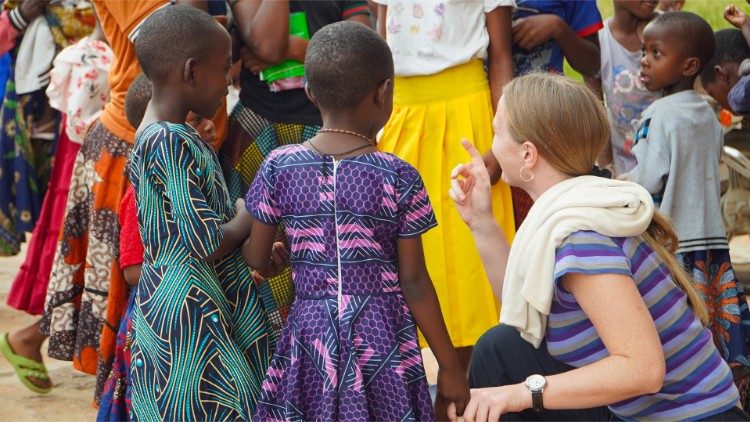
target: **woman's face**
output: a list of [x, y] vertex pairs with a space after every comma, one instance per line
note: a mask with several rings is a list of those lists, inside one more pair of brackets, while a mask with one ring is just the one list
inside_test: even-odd
[[508, 129], [507, 123], [505, 103], [501, 97], [493, 123], [494, 135], [492, 147], [492, 151], [502, 169], [502, 179], [506, 184], [519, 187], [522, 182], [519, 176], [520, 169], [524, 165], [523, 156], [523, 145], [513, 140]]

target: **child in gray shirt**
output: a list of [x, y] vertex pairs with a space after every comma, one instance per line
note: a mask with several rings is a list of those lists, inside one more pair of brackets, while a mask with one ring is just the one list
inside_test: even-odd
[[675, 254], [696, 283], [705, 300], [712, 318], [710, 326], [719, 351], [732, 368], [744, 403], [747, 397], [747, 377], [750, 372], [750, 350], [746, 341], [750, 332], [750, 314], [741, 286], [733, 272], [728, 253], [728, 243], [721, 219], [719, 165], [722, 143], [722, 130], [712, 109], [692, 88], [697, 75], [714, 54], [715, 44], [713, 32], [708, 23], [697, 15], [687, 12], [671, 12], [658, 16], [644, 29], [641, 80], [649, 90], [663, 90], [664, 97], [655, 101], [642, 114], [632, 151], [638, 163], [629, 174], [629, 179], [644, 186], [652, 195], [656, 204], [662, 212], [671, 218], [679, 240]]

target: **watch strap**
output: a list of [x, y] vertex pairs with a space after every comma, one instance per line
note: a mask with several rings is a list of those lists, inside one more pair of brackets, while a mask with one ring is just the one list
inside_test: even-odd
[[534, 411], [539, 412], [543, 410], [543, 402], [542, 391], [531, 391], [532, 397], [532, 407]]

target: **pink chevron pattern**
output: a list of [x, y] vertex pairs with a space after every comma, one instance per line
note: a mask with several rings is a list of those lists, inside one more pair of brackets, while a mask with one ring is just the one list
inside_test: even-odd
[[413, 319], [402, 296], [398, 277], [397, 238], [419, 236], [437, 224], [421, 178], [414, 168], [392, 155], [378, 152], [345, 159], [336, 163], [329, 157], [323, 157], [300, 144], [273, 150], [262, 166], [247, 195], [248, 210], [260, 221], [273, 225], [283, 223], [291, 245], [291, 256], [296, 297], [278, 343], [257, 408], [255, 420], [434, 420]]

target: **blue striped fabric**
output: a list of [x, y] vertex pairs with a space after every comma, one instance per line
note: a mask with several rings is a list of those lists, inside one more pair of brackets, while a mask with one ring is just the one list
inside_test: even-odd
[[623, 420], [696, 420], [722, 412], [738, 404], [739, 396], [728, 366], [722, 359], [713, 343], [710, 330], [702, 326], [689, 307], [685, 293], [677, 286], [657, 254], [640, 237], [612, 238], [590, 231], [580, 231], [569, 236], [556, 251], [555, 280], [555, 295], [549, 316], [546, 341], [550, 352], [556, 359], [575, 367], [586, 366], [609, 355], [591, 322], [581, 309], [573, 295], [564, 288], [560, 278], [567, 273], [598, 274], [622, 274], [633, 278], [653, 318], [663, 346], [667, 370], [663, 387], [658, 393], [641, 396], [610, 405], [610, 409]]

